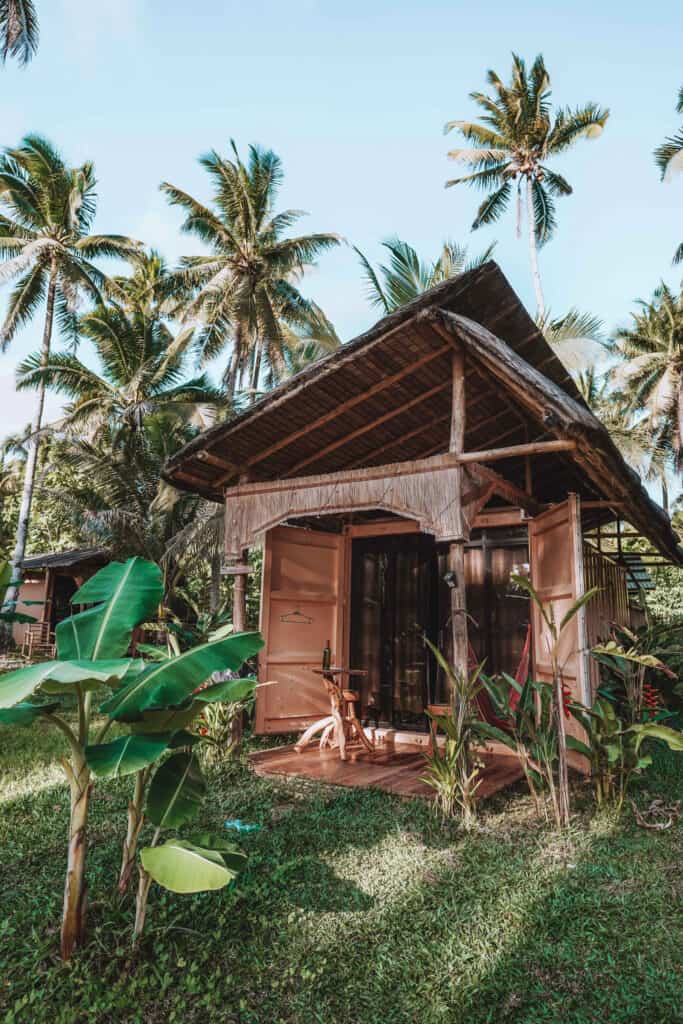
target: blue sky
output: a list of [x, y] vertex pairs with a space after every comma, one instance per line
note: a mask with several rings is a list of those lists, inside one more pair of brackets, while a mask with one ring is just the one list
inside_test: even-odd
[[[221, 0], [38, 0], [42, 40], [38, 55], [24, 71], [9, 65], [1, 71], [0, 144], [14, 144], [29, 130], [48, 135], [72, 164], [93, 158], [99, 181], [98, 230], [127, 233], [161, 249], [170, 262], [198, 247], [178, 233], [179, 214], [168, 207], [157, 187], [165, 179], [200, 197], [208, 197], [207, 182], [195, 158], [209, 148], [225, 149], [231, 136], [244, 151], [250, 141], [274, 148], [284, 160], [286, 179], [280, 203], [307, 209], [306, 230], [334, 230], [376, 259], [381, 239], [396, 233], [413, 243], [424, 256], [436, 256], [442, 239], [468, 240], [474, 252], [498, 238], [497, 260], [530, 309], [533, 305], [526, 239], [516, 240], [513, 212], [492, 229], [469, 234], [479, 194], [464, 188], [445, 191], [442, 183], [455, 171], [445, 153], [456, 141], [442, 135], [444, 121], [475, 113], [467, 93], [483, 87], [487, 67], [508, 77], [511, 49], [530, 60], [541, 51], [552, 76], [554, 102], [573, 105], [593, 100], [612, 109], [603, 138], [580, 144], [557, 165], [576, 189], [573, 196], [559, 201], [557, 237], [542, 251], [541, 264], [547, 303], [557, 315], [573, 304], [600, 315], [610, 328], [626, 320], [634, 298], [648, 295], [662, 277], [675, 284], [679, 277], [669, 261], [683, 234], [683, 178], [662, 186], [651, 156], [653, 148], [679, 125], [674, 100], [682, 82], [680, 5], [671, 0], [646, 4], [578, 2], [570, 5], [441, 2], [288, 0]], [[377, 319], [365, 300], [357, 260], [349, 246], [324, 257], [303, 288], [320, 303], [346, 339]], [[29, 420], [31, 396], [14, 394], [14, 365], [37, 344], [38, 325], [26, 329], [0, 361], [0, 435], [18, 428]], [[58, 401], [50, 400], [49, 415], [57, 414]]]

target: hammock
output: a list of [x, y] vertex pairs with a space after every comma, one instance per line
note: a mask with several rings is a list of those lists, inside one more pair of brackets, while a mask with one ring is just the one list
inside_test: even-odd
[[[506, 720], [501, 718], [497, 715], [492, 702], [486, 690], [482, 689], [477, 697], [477, 702], [482, 719], [492, 725], [505, 731], [509, 731], [509, 725]], [[531, 642], [531, 626], [529, 623], [522, 655], [514, 676], [516, 682], [521, 686], [525, 683], [529, 675]], [[470, 642], [468, 653], [468, 658], [470, 671], [474, 670], [479, 663], [475, 652]], [[519, 702], [519, 697], [515, 690], [511, 690], [509, 701], [510, 708], [514, 710]]]

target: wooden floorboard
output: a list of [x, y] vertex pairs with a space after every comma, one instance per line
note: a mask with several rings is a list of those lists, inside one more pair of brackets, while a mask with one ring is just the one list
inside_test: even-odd
[[[376, 788], [405, 797], [433, 798], [434, 792], [420, 777], [425, 769], [424, 747], [404, 745], [392, 748], [380, 748], [372, 755], [361, 749], [350, 751], [347, 762], [340, 761], [338, 751], [311, 746], [299, 754], [290, 746], [258, 751], [250, 755], [250, 761], [256, 773], [261, 776], [302, 777], [335, 785], [363, 788]], [[493, 744], [483, 755], [482, 781], [477, 794], [480, 799], [488, 797], [522, 778], [518, 760], [501, 745]]]

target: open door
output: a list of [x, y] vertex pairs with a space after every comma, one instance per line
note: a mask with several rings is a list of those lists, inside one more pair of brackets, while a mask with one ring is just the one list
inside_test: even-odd
[[259, 657], [259, 682], [272, 684], [257, 690], [256, 732], [260, 734], [298, 732], [329, 712], [329, 702], [321, 677], [312, 671], [321, 668], [324, 648], [330, 646], [332, 664], [342, 664], [345, 654], [345, 618], [347, 590], [347, 537], [342, 535], [292, 527], [277, 527], [267, 532], [265, 541], [261, 609], [261, 630], [266, 644]]
[[[580, 513], [580, 498], [576, 495], [570, 495], [567, 501], [537, 516], [529, 522], [529, 546], [531, 581], [544, 604], [552, 603], [558, 624], [577, 598], [584, 593], [583, 548]], [[586, 610], [582, 608], [563, 632], [560, 653], [564, 682], [575, 699], [588, 706], [592, 703], [589, 680], [586, 623]], [[542, 681], [552, 682], [552, 674], [548, 650], [548, 631], [539, 611], [532, 602], [533, 659], [535, 678]], [[567, 731], [579, 737], [582, 733], [572, 717], [567, 720]]]

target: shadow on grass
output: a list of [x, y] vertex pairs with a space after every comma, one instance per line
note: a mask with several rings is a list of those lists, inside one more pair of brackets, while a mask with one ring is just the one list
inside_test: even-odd
[[250, 855], [249, 867], [236, 889], [184, 898], [155, 889], [150, 900], [148, 932], [138, 953], [131, 953], [132, 896], [121, 905], [112, 898], [130, 779], [97, 787], [92, 807], [89, 870], [91, 900], [89, 945], [66, 969], [54, 957], [65, 852], [65, 815], [50, 810], [58, 799], [66, 802], [66, 789], [41, 791], [32, 802], [32, 824], [26, 822], [27, 799], [6, 803], [2, 830], [23, 852], [9, 863], [1, 850], [4, 932], [0, 937], [1, 1007], [28, 1000], [12, 1020], [45, 1021], [197, 1022], [367, 1024], [481, 1024], [498, 1021], [654, 1024], [681, 1019], [671, 915], [682, 894], [674, 849], [681, 835], [650, 836], [602, 818], [576, 832], [570, 847], [529, 817], [529, 801], [513, 794], [486, 803], [479, 830], [469, 835], [440, 827], [424, 802], [405, 802], [382, 793], [260, 779], [235, 770], [215, 774], [199, 826], [215, 830], [232, 816], [263, 826], [240, 841]]

